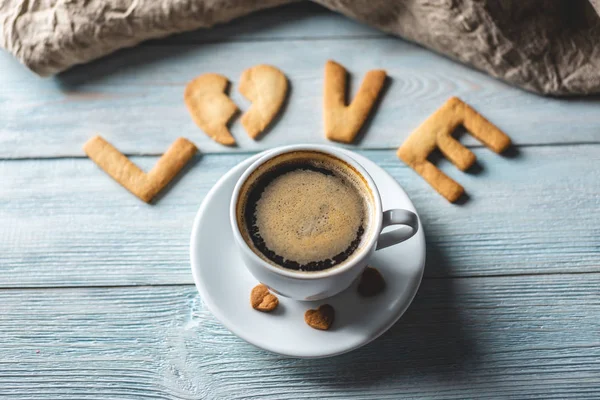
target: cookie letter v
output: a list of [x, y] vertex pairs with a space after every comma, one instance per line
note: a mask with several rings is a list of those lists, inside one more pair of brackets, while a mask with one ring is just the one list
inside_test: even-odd
[[364, 123], [376, 100], [383, 86], [387, 73], [383, 70], [374, 70], [368, 71], [354, 99], [350, 105], [346, 106], [346, 94], [347, 72], [342, 65], [330, 60], [325, 64], [324, 95], [324, 114], [325, 136], [330, 140], [345, 143], [351, 143]]

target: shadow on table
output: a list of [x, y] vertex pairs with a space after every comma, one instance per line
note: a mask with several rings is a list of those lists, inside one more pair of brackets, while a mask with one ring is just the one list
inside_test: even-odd
[[[306, 369], [303, 379], [317, 381], [321, 384], [338, 386], [342, 384], [357, 388], [369, 386], [381, 382], [396, 380], [402, 376], [413, 381], [424, 375], [435, 376], [436, 381], [458, 381], [477, 366], [477, 346], [469, 335], [467, 324], [456, 299], [461, 295], [456, 292], [452, 279], [445, 278], [450, 268], [441, 250], [434, 244], [428, 244], [427, 253], [428, 258], [425, 275], [442, 277], [424, 278], [420, 288], [411, 306], [397, 323], [386, 333], [369, 345], [345, 355], [327, 359], [306, 361], [322, 373], [316, 376], [310, 369]], [[334, 381], [323, 381], [321, 375], [338, 378]]]

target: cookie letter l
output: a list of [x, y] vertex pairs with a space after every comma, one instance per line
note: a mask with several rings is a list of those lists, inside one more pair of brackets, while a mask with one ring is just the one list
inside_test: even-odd
[[168, 184], [171, 180], [193, 156], [197, 151], [196, 146], [185, 138], [178, 138], [163, 155], [152, 169], [146, 174], [125, 156], [100, 136], [94, 136], [84, 146], [84, 151], [95, 163], [115, 180], [132, 193], [145, 202], [149, 203], [154, 196]]
[[382, 70], [374, 70], [368, 71], [354, 99], [350, 105], [346, 106], [346, 98], [347, 71], [339, 64], [330, 60], [325, 64], [324, 95], [324, 114], [325, 136], [330, 140], [345, 143], [351, 143], [364, 123], [376, 100], [382, 88], [386, 78], [386, 72]]
[[413, 132], [397, 151], [397, 155], [401, 159], [419, 174], [439, 193], [451, 202], [455, 202], [464, 193], [464, 188], [446, 175], [429, 161], [426, 159], [437, 146], [444, 155], [448, 159], [461, 170], [465, 171], [475, 163], [475, 155], [451, 136], [454, 130], [461, 124], [475, 137], [496, 153], [502, 153], [511, 143], [510, 138], [466, 103], [456, 97], [452, 97]]

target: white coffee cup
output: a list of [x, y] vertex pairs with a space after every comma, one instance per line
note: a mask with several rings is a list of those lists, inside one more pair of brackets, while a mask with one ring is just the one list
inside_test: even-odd
[[[297, 300], [320, 300], [334, 295], [349, 287], [363, 271], [373, 253], [377, 250], [400, 243], [412, 237], [418, 231], [418, 218], [413, 212], [402, 209], [394, 209], [383, 211], [379, 192], [373, 180], [359, 163], [335, 147], [320, 145], [294, 145], [277, 148], [264, 155], [251, 164], [238, 181], [233, 192], [230, 207], [230, 221], [235, 239], [245, 265], [255, 278], [276, 293]], [[237, 213], [240, 190], [248, 178], [256, 169], [267, 161], [286, 153], [291, 153], [301, 151], [320, 152], [338, 159], [352, 167], [363, 179], [372, 195], [373, 213], [369, 225], [365, 230], [364, 237], [360, 246], [349, 258], [338, 265], [321, 271], [307, 272], [288, 269], [268, 262], [255, 253], [245, 241], [238, 223]], [[390, 225], [408, 225], [411, 230], [399, 229], [384, 233], [380, 232]]]

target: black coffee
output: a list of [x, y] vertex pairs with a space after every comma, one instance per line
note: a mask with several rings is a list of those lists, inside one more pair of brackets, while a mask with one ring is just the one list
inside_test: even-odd
[[263, 168], [259, 168], [248, 180], [247, 191], [242, 190], [243, 205], [240, 210], [242, 215], [240, 223], [246, 230], [245, 239], [255, 253], [277, 265], [289, 269], [307, 271], [319, 271], [336, 266], [348, 259], [359, 247], [370, 219], [369, 200], [371, 195], [362, 179], [352, 167], [339, 160], [322, 153], [310, 152], [297, 152], [280, 156], [271, 160]]

